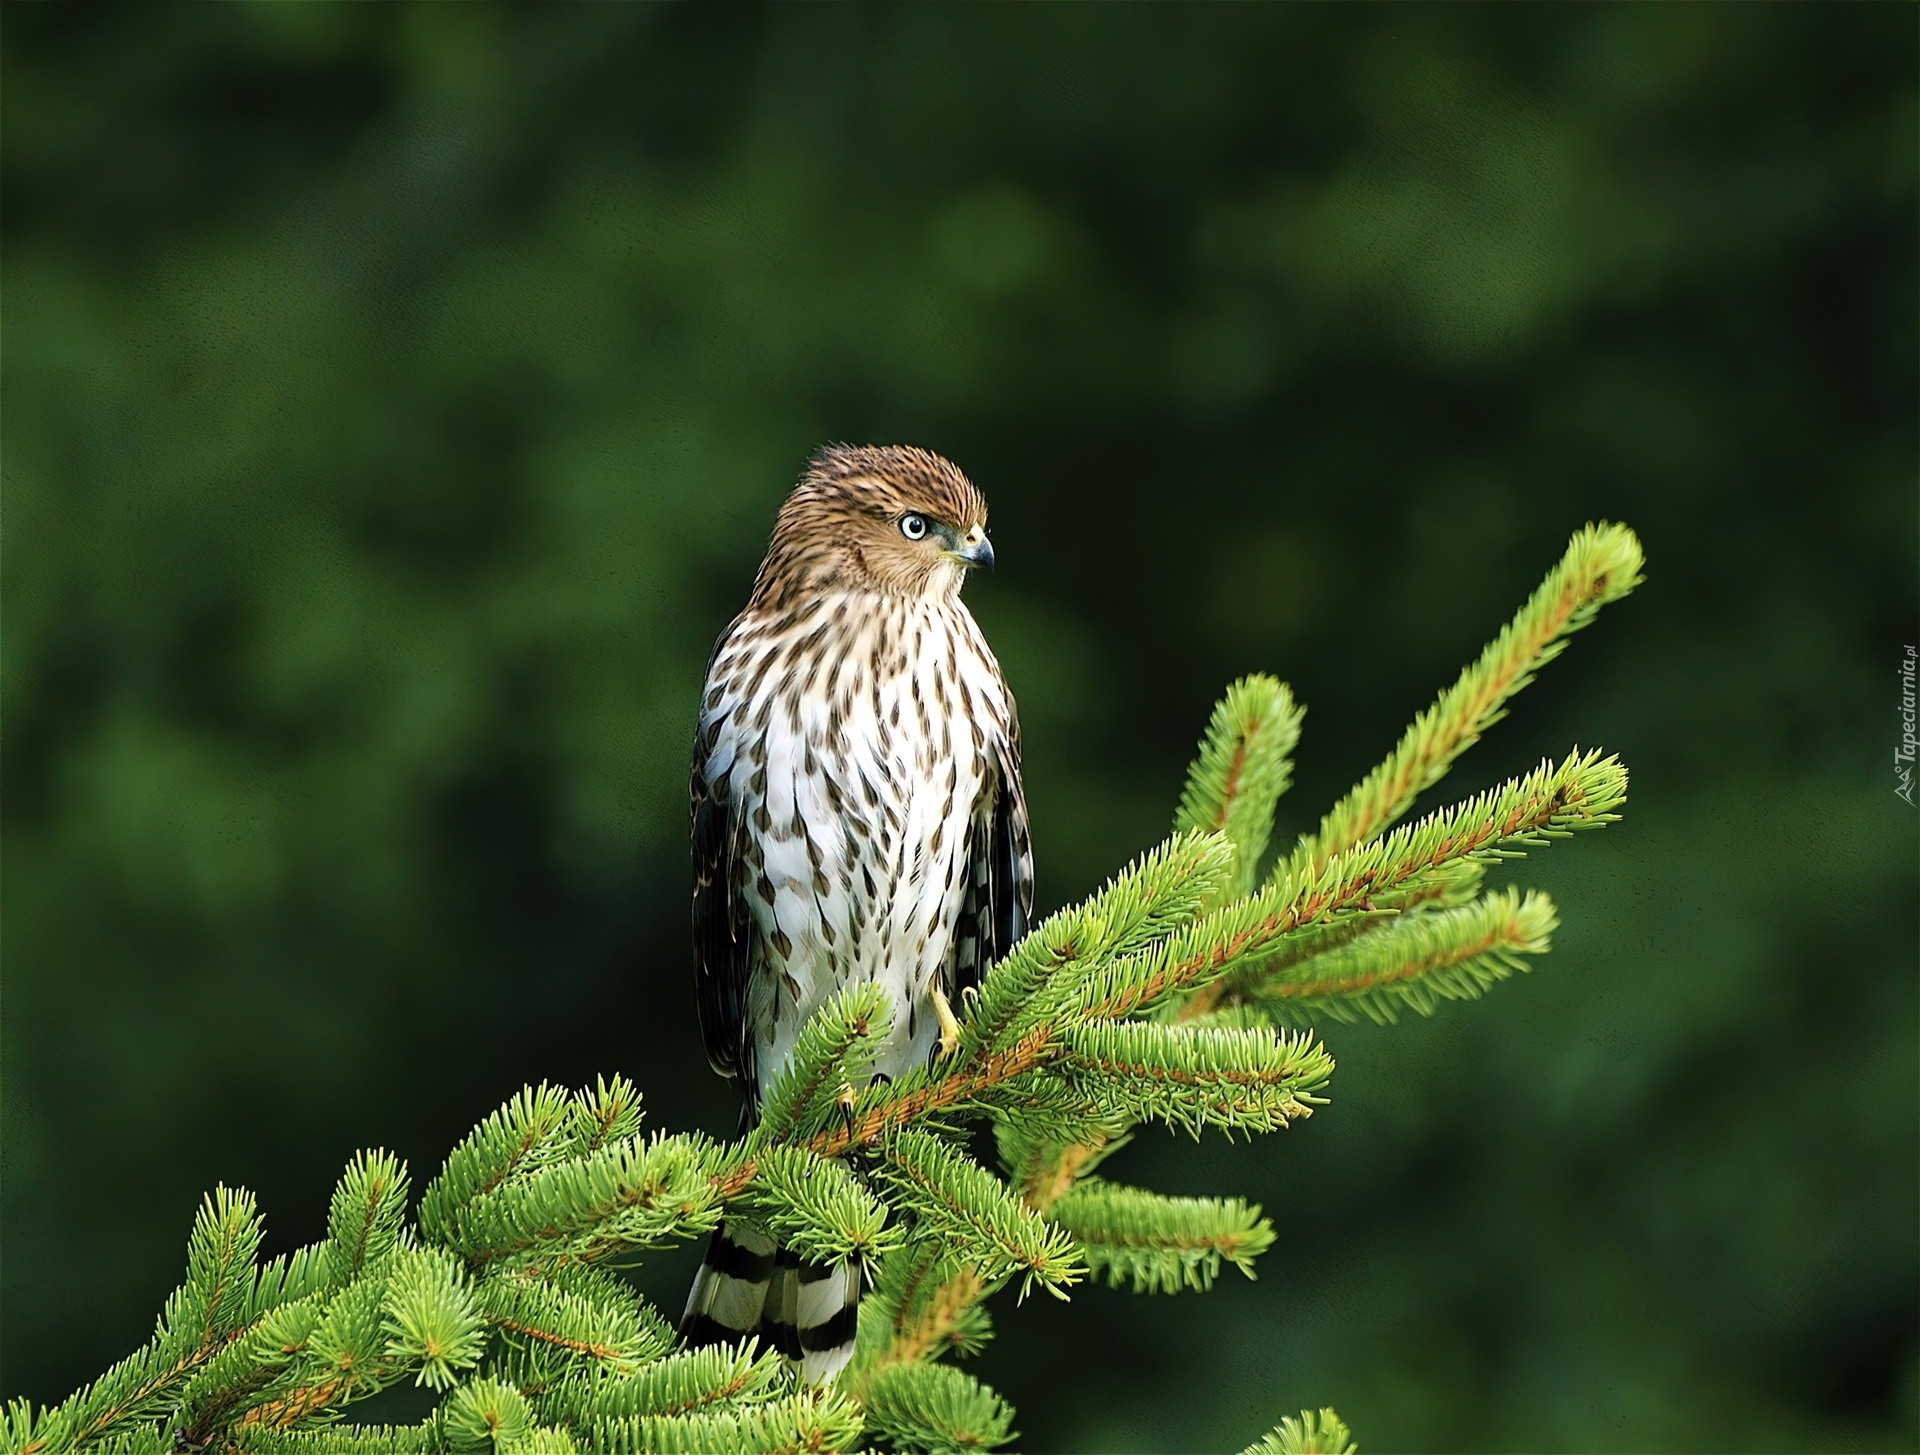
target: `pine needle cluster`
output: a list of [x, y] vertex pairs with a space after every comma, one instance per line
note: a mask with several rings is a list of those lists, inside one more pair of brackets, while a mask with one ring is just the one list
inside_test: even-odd
[[[408, 1169], [384, 1151], [359, 1154], [339, 1179], [324, 1241], [262, 1264], [261, 1223], [249, 1194], [219, 1188], [202, 1206], [189, 1239], [186, 1274], [146, 1345], [58, 1407], [13, 1403], [0, 1418], [0, 1446], [26, 1454], [168, 1451], [673, 1452], [993, 1449], [1013, 1438], [1013, 1412], [998, 1395], [952, 1363], [991, 1337], [985, 1298], [1008, 1284], [1061, 1297], [1088, 1276], [1141, 1292], [1203, 1291], [1230, 1265], [1249, 1277], [1276, 1234], [1260, 1208], [1238, 1199], [1169, 1198], [1095, 1175], [1141, 1122], [1233, 1136], [1287, 1128], [1323, 1105], [1335, 1064], [1313, 1030], [1317, 1022], [1430, 1014], [1444, 1000], [1474, 999], [1548, 949], [1557, 912], [1543, 893], [1482, 889], [1491, 865], [1617, 819], [1627, 775], [1616, 759], [1579, 751], [1462, 803], [1400, 822], [1578, 628], [1640, 581], [1641, 547], [1624, 526], [1588, 526], [1513, 621], [1414, 724], [1388, 758], [1270, 867], [1263, 861], [1303, 718], [1286, 685], [1260, 675], [1235, 683], [1212, 715], [1167, 841], [1025, 937], [962, 1005], [956, 1050], [924, 1070], [877, 1085], [868, 1074], [888, 1028], [887, 999], [872, 986], [851, 986], [815, 1016], [767, 1093], [760, 1125], [737, 1143], [643, 1132], [639, 1092], [620, 1077], [574, 1093], [527, 1088], [479, 1125], [413, 1202]], [[652, 1249], [701, 1237], [724, 1217], [758, 1225], [810, 1260], [855, 1260], [869, 1276], [853, 1363], [833, 1386], [809, 1387], [755, 1341], [691, 1351], [613, 1269]], [[1352, 1452], [1351, 1434], [1331, 1409], [1286, 1418], [1246, 1455]], [[349, 1423], [352, 1405], [402, 1380], [440, 1393], [431, 1416], [408, 1428]], [[974, 1157], [970, 1130], [991, 1123], [1000, 1168]]]

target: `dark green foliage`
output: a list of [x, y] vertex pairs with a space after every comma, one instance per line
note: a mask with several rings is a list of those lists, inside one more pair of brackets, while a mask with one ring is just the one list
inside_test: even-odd
[[[5, 206], [3, 1156], [4, 1393], [57, 1401], [150, 1336], [201, 1193], [221, 1180], [259, 1195], [270, 1255], [323, 1246], [332, 1181], [356, 1146], [386, 1145], [426, 1183], [458, 1136], [522, 1082], [579, 1086], [616, 1067], [646, 1087], [651, 1124], [729, 1134], [736, 1099], [704, 1066], [686, 985], [684, 740], [712, 638], [744, 598], [779, 496], [821, 440], [917, 441], [953, 455], [991, 499], [1000, 572], [967, 592], [1020, 700], [1044, 918], [1159, 837], [1220, 686], [1255, 670], [1288, 679], [1314, 711], [1269, 850], [1284, 857], [1494, 633], [1581, 520], [1632, 520], [1659, 570], [1547, 673], [1407, 819], [1593, 739], [1632, 763], [1635, 809], [1624, 829], [1484, 876], [1546, 890], [1560, 909], [1552, 959], [1479, 1003], [1386, 1027], [1311, 1012], [1340, 1061], [1333, 1108], [1275, 1145], [1140, 1132], [1100, 1171], [1132, 1185], [1257, 1199], [1283, 1231], [1255, 1283], [1153, 1301], [1089, 1286], [1011, 1309], [974, 1371], [1012, 1398], [1032, 1449], [1234, 1449], [1302, 1404], [1338, 1404], [1380, 1449], [1912, 1449], [1915, 1442], [1916, 1010], [1913, 819], [1884, 776], [1916, 591], [1914, 17], [1894, 7], [727, 7], [0, 6]], [[648, 1259], [663, 1305], [683, 1291], [698, 1242]], [[409, 1422], [423, 1396], [405, 1389], [349, 1418]], [[1259, 1023], [1227, 990], [1195, 1026]], [[1784, 1045], [1814, 1096], [1778, 1094]], [[1365, 911], [1278, 951], [1361, 932]]]

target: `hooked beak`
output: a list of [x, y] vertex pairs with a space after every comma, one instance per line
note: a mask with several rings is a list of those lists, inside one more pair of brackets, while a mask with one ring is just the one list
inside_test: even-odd
[[991, 571], [994, 567], [995, 557], [991, 543], [984, 533], [979, 532], [976, 539], [971, 537], [960, 548], [948, 553], [967, 566]]

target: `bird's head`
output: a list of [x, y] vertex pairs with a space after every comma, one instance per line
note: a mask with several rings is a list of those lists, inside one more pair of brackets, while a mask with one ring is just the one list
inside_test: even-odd
[[779, 512], [769, 549], [756, 581], [755, 601], [763, 605], [781, 604], [803, 594], [836, 589], [878, 591], [912, 598], [953, 596], [969, 568], [993, 566], [994, 554], [986, 533], [986, 502], [957, 466], [930, 452], [906, 446], [858, 447], [835, 445], [822, 448]]

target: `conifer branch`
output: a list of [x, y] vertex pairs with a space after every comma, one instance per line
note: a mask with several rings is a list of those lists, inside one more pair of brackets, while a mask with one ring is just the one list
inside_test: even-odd
[[1304, 1025], [1312, 1012], [1322, 1010], [1337, 1020], [1352, 1021], [1358, 1011], [1381, 1024], [1397, 1020], [1396, 1006], [1405, 1005], [1420, 1014], [1430, 1014], [1439, 999], [1475, 999], [1497, 981], [1527, 967], [1524, 957], [1547, 953], [1557, 918], [1550, 898], [1541, 892], [1508, 888], [1464, 907], [1402, 916], [1376, 931], [1278, 969], [1241, 988], [1241, 993], [1270, 1014]]
[[1045, 1134], [1045, 1129], [1030, 1130], [1010, 1118], [1002, 1118], [996, 1129], [997, 1148], [1014, 1190], [1034, 1209], [1044, 1215], [1077, 1178], [1088, 1173], [1132, 1139], [1120, 1120], [1069, 1143]]
[[[454, 1448], [444, 1420], [436, 1419], [417, 1426], [370, 1425], [364, 1426], [323, 1425], [316, 1428], [288, 1430], [260, 1427], [249, 1429], [243, 1455], [414, 1455]], [[240, 1455], [241, 1446], [230, 1442], [205, 1448], [219, 1449], [221, 1455]], [[172, 1444], [156, 1448], [152, 1455], [178, 1455]], [[459, 1448], [485, 1449], [464, 1444]]]
[[1224, 834], [1234, 850], [1227, 895], [1236, 898], [1249, 892], [1270, 836], [1276, 802], [1291, 783], [1291, 754], [1297, 742], [1304, 713], [1285, 684], [1258, 673], [1235, 682], [1214, 709], [1197, 757], [1189, 770], [1175, 822], [1176, 832], [1198, 831]]
[[891, 1363], [914, 1362], [949, 1352], [972, 1353], [990, 1336], [990, 1322], [979, 1302], [990, 1285], [969, 1267], [941, 1276], [952, 1260], [933, 1238], [915, 1240], [881, 1264], [875, 1286], [862, 1302], [855, 1358], [851, 1370], [858, 1398], [868, 1371]]
[[1276, 877], [1314, 871], [1339, 854], [1380, 834], [1406, 813], [1420, 793], [1440, 781], [1455, 760], [1504, 714], [1504, 704], [1566, 648], [1568, 636], [1588, 625], [1601, 607], [1625, 596], [1642, 581], [1643, 552], [1635, 534], [1624, 526], [1603, 522], [1577, 531], [1560, 561], [1501, 633], [1436, 701], [1416, 718], [1392, 753], [1323, 817], [1317, 833], [1303, 834], [1291, 855], [1276, 870]]
[[675, 1341], [671, 1330], [659, 1317], [643, 1309], [626, 1288], [588, 1270], [571, 1269], [561, 1274], [535, 1267], [490, 1272], [478, 1287], [478, 1306], [487, 1323], [507, 1340], [535, 1353], [548, 1350], [573, 1357], [556, 1366], [539, 1365], [539, 1373], [550, 1376], [555, 1368], [570, 1370], [586, 1365], [606, 1374], [628, 1373], [664, 1355]]
[[593, 1090], [575, 1093], [570, 1103], [570, 1141], [574, 1155], [593, 1153], [612, 1142], [637, 1135], [642, 1122], [641, 1093], [626, 1078], [616, 1075], [610, 1078], [599, 1077]]
[[853, 1401], [827, 1387], [801, 1390], [772, 1401], [729, 1409], [699, 1410], [684, 1414], [596, 1420], [589, 1429], [588, 1442], [597, 1455], [712, 1455], [716, 1452], [763, 1452], [767, 1455], [821, 1455], [854, 1449], [864, 1424], [859, 1407]]
[[1263, 1439], [1245, 1450], [1241, 1455], [1358, 1455], [1358, 1448], [1352, 1441], [1350, 1431], [1331, 1407], [1317, 1411], [1305, 1410], [1297, 1417], [1287, 1417]]
[[1013, 1439], [1012, 1410], [996, 1393], [951, 1365], [918, 1362], [892, 1364], [876, 1371], [867, 1385], [864, 1397], [867, 1425], [900, 1449], [916, 1451], [962, 1451], [995, 1449]]
[[797, 1148], [769, 1145], [756, 1154], [754, 1180], [728, 1204], [730, 1215], [737, 1213], [757, 1222], [783, 1244], [809, 1260], [829, 1264], [843, 1260], [876, 1261], [902, 1243], [900, 1229], [887, 1225], [888, 1208], [854, 1178], [843, 1162], [825, 1159]]
[[789, 1391], [790, 1375], [778, 1351], [760, 1352], [754, 1339], [739, 1345], [714, 1345], [668, 1355], [617, 1378], [572, 1378], [534, 1400], [536, 1410], [548, 1421], [577, 1427], [597, 1421], [685, 1415], [713, 1406], [767, 1402]]
[[1232, 871], [1234, 845], [1218, 833], [1184, 831], [1144, 855], [1083, 904], [1055, 914], [1024, 939], [987, 976], [964, 1021], [959, 1060], [961, 1072], [987, 1064], [1063, 1005], [1083, 978], [1095, 967], [1146, 949], [1177, 926], [1187, 923], [1226, 886]]
[[537, 1429], [533, 1414], [523, 1394], [497, 1379], [483, 1378], [472, 1381], [454, 1393], [441, 1407], [439, 1424], [451, 1449], [470, 1452], [501, 1451], [515, 1448]]
[[[1142, 1121], [1246, 1133], [1280, 1129], [1321, 1104], [1334, 1061], [1309, 1032], [1273, 1023], [1430, 1011], [1439, 999], [1470, 999], [1548, 948], [1555, 907], [1540, 893], [1480, 892], [1487, 866], [1618, 817], [1627, 775], [1614, 759], [1581, 752], [1407, 825], [1395, 822], [1593, 612], [1638, 581], [1639, 546], [1623, 528], [1590, 527], [1506, 631], [1411, 730], [1391, 756], [1255, 887], [1277, 797], [1286, 786], [1302, 713], [1283, 684], [1259, 675], [1235, 683], [1210, 720], [1170, 837], [1081, 904], [1054, 914], [1010, 951], [962, 1006], [957, 1054], [884, 1083], [870, 1079], [892, 1007], [877, 985], [847, 987], [810, 1021], [768, 1087], [755, 1131], [728, 1148], [698, 1136], [642, 1136], [639, 1092], [617, 1076], [573, 1095], [545, 1085], [518, 1094], [454, 1148], [409, 1224], [407, 1168], [383, 1151], [356, 1155], [335, 1188], [324, 1241], [258, 1266], [261, 1229], [250, 1196], [219, 1189], [198, 1212], [186, 1272], [147, 1345], [53, 1410], [15, 1401], [0, 1417], [7, 1452], [421, 1452], [823, 1451], [850, 1449], [867, 1432], [900, 1448], [989, 1449], [1011, 1438], [1011, 1412], [995, 1393], [937, 1360], [977, 1348], [991, 1330], [982, 1300], [1012, 1278], [1059, 1294], [1090, 1272], [1143, 1292], [1206, 1289], [1229, 1263], [1248, 1275], [1275, 1235], [1258, 1208], [1236, 1199], [1166, 1198], [1092, 1175]], [[836, 1389], [798, 1388], [786, 1360], [753, 1344], [680, 1352], [666, 1319], [601, 1266], [615, 1256], [708, 1232], [725, 1216], [760, 1226], [800, 1257], [878, 1271], [859, 1318], [855, 1360]], [[420, 1427], [337, 1424], [348, 1405], [408, 1377], [442, 1396]], [[1352, 1450], [1347, 1428], [1329, 1409], [1285, 1420], [1251, 1455]], [[991, 1118], [1006, 1182], [963, 1151], [961, 1122]]]
[[397, 1243], [408, 1197], [408, 1179], [405, 1167], [384, 1151], [361, 1151], [350, 1163], [333, 1195], [328, 1224], [327, 1255], [332, 1265], [331, 1276], [338, 1283], [350, 1282], [369, 1264], [385, 1256]]
[[1208, 1125], [1227, 1131], [1272, 1131], [1311, 1115], [1311, 1105], [1325, 1100], [1313, 1095], [1331, 1076], [1334, 1062], [1311, 1036], [1217, 1029], [1200, 1029], [1136, 1022], [1077, 1026], [1068, 1032], [1069, 1051], [1063, 1059], [1064, 1072], [1124, 1084], [1126, 1097], [1145, 1119], [1160, 1120], [1197, 1134]]
[[400, 1254], [388, 1279], [383, 1310], [384, 1353], [391, 1359], [417, 1368], [416, 1382], [441, 1391], [453, 1387], [458, 1371], [476, 1366], [484, 1349], [486, 1323], [462, 1268], [452, 1256], [440, 1250], [409, 1248]]
[[537, 1088], [526, 1088], [481, 1123], [450, 1155], [442, 1171], [427, 1188], [422, 1197], [418, 1221], [425, 1236], [458, 1243], [461, 1238], [456, 1222], [458, 1212], [511, 1176], [550, 1163], [564, 1148], [573, 1108], [565, 1092], [544, 1083]]
[[622, 1249], [643, 1247], [710, 1231], [721, 1215], [712, 1175], [721, 1159], [717, 1148], [703, 1137], [682, 1135], [652, 1139], [627, 1138], [574, 1161], [557, 1163], [503, 1182], [472, 1200], [442, 1237], [475, 1268], [501, 1257], [591, 1261]]
[[884, 1162], [875, 1175], [889, 1185], [901, 1206], [916, 1216], [923, 1235], [948, 1246], [954, 1259], [967, 1265], [987, 1283], [1019, 1274], [1024, 1292], [1036, 1283], [1057, 1296], [1084, 1274], [1084, 1264], [1069, 1238], [1010, 1195], [998, 1179], [937, 1136], [915, 1129], [900, 1131], [883, 1146]]
[[1287, 971], [1306, 961], [1377, 932], [1397, 922], [1397, 918], [1412, 911], [1450, 909], [1474, 902], [1483, 883], [1487, 866], [1483, 861], [1467, 859], [1433, 869], [1402, 889], [1382, 893], [1373, 898], [1374, 911], [1361, 910], [1323, 926], [1307, 926], [1288, 935], [1273, 953], [1228, 976], [1224, 989], [1232, 991]]
[[1254, 1277], [1253, 1260], [1273, 1245], [1275, 1231], [1258, 1206], [1236, 1199], [1170, 1198], [1092, 1177], [1079, 1182], [1053, 1205], [1052, 1219], [1076, 1238], [1095, 1273], [1104, 1275], [1111, 1287], [1130, 1285], [1134, 1292], [1172, 1292], [1208, 1289], [1224, 1264], [1231, 1264], [1248, 1277]]
[[1376, 913], [1380, 898], [1428, 887], [1451, 889], [1459, 864], [1525, 856], [1523, 850], [1617, 821], [1627, 785], [1626, 769], [1614, 758], [1576, 752], [1557, 766], [1544, 763], [1532, 773], [1340, 854], [1318, 870], [1289, 870], [1248, 899], [1217, 912], [1171, 940], [1166, 967], [1146, 982], [1147, 995], [1118, 993], [1092, 1007], [1095, 1013], [1114, 1017], [1150, 1008], [1171, 993], [1199, 991], [1188, 1014], [1199, 1015], [1213, 1008], [1225, 987], [1209, 985], [1225, 973], [1266, 957], [1287, 936], [1303, 927], [1328, 928], [1358, 912]]
[[842, 1096], [869, 1081], [874, 1060], [892, 1025], [891, 1001], [885, 989], [875, 982], [850, 985], [837, 992], [803, 1026], [785, 1069], [773, 1079], [763, 1099], [757, 1131], [760, 1140], [779, 1142], [797, 1133], [813, 1132], [835, 1115]]

